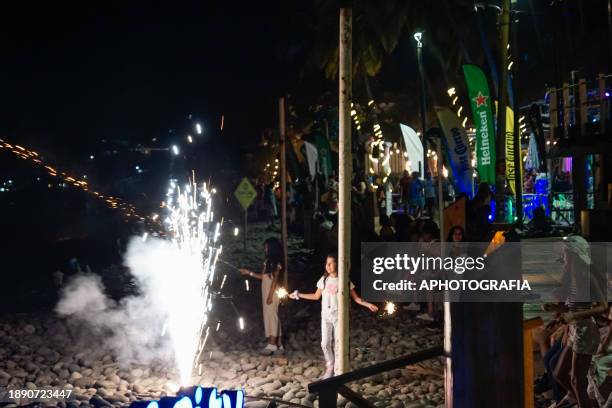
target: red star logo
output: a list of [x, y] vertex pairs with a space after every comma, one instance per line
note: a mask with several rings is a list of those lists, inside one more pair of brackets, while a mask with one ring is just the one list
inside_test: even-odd
[[476, 104], [476, 108], [478, 108], [482, 106], [487, 106], [487, 99], [490, 97], [482, 95], [482, 92], [478, 92], [480, 93], [474, 98], [473, 99]]

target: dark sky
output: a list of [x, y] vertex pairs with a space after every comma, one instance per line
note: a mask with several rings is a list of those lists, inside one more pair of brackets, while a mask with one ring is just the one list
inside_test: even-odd
[[188, 2], [163, 2], [164, 6], [124, 1], [120, 3], [105, 2], [43, 5], [30, 2], [20, 2], [20, 7], [1, 10], [0, 45], [0, 133], [8, 139], [56, 149], [79, 150], [102, 138], [140, 140], [149, 140], [183, 124], [186, 114], [192, 113], [203, 120], [205, 128], [219, 128], [221, 114], [225, 114], [224, 139], [258, 140], [260, 130], [276, 122], [276, 97], [292, 75], [278, 63], [277, 44], [286, 26], [287, 9], [262, 5], [216, 9], [206, 1]]
[[[125, 1], [67, 2], [14, 2], [10, 7], [3, 3], [0, 14], [0, 137], [57, 153], [87, 152], [102, 138], [149, 142], [152, 137], [163, 137], [170, 129], [185, 126], [185, 115], [192, 113], [202, 120], [207, 132], [207, 142], [226, 144], [258, 141], [261, 130], [277, 123], [277, 96], [293, 89], [302, 69], [300, 58], [290, 60], [287, 50], [305, 51], [308, 44], [309, 21], [314, 19], [314, 1], [288, 2], [209, 2], [201, 0], [162, 3]], [[599, 71], [607, 66], [606, 15], [605, 0], [593, 0], [579, 12], [572, 0], [558, 20], [551, 18], [547, 1], [519, 0], [520, 8], [536, 13], [522, 19], [524, 65], [523, 81], [537, 78], [537, 83], [523, 85], [524, 91], [538, 96], [543, 94], [545, 79], [552, 76], [552, 25], [564, 19], [566, 25], [556, 24], [564, 71], [589, 66], [578, 62], [590, 58]], [[416, 76], [413, 44], [408, 34], [392, 55], [385, 60], [381, 76], [372, 81], [376, 98], [386, 91], [413, 92]], [[475, 57], [483, 53], [472, 21], [456, 20], [457, 28], [468, 35]], [[311, 93], [335, 91], [333, 81], [309, 89]], [[488, 31], [494, 32], [494, 11], [483, 17], [490, 21]], [[224, 134], [217, 132], [222, 114], [226, 116]], [[599, 29], [590, 41], [584, 41], [585, 31]], [[437, 66], [426, 49], [425, 65]], [[451, 80], [455, 84], [461, 82], [459, 69]], [[440, 77], [430, 73], [430, 80], [439, 81]], [[444, 26], [427, 29], [450, 29]]]

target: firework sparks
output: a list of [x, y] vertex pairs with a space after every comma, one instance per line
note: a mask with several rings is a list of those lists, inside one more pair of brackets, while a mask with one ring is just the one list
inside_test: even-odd
[[394, 302], [386, 302], [384, 309], [387, 315], [392, 315], [396, 312], [397, 308]]
[[[189, 184], [182, 190], [173, 181], [168, 192], [168, 209], [169, 213], [166, 224], [172, 243], [180, 253], [181, 265], [176, 265], [175, 273], [181, 294], [165, 304], [168, 315], [168, 329], [171, 335], [177, 364], [183, 385], [189, 383], [194, 365], [203, 351], [208, 334], [207, 320], [212, 307], [212, 295], [210, 288], [214, 278], [216, 261], [221, 250], [217, 245], [219, 223], [214, 223], [212, 216], [212, 202], [211, 195], [205, 183], [201, 185]], [[202, 340], [204, 330], [206, 326], [205, 336]]]
[[276, 291], [276, 293], [279, 298], [279, 299], [283, 299], [287, 297], [288, 295], [288, 291], [283, 287], [279, 287]]

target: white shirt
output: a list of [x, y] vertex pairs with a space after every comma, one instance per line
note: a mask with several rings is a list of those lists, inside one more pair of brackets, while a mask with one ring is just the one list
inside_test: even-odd
[[[330, 318], [337, 318], [337, 309], [338, 277], [328, 276], [326, 279], [323, 275], [317, 283], [317, 288], [322, 290], [322, 316]], [[354, 289], [355, 285], [351, 282], [349, 282], [350, 289]]]

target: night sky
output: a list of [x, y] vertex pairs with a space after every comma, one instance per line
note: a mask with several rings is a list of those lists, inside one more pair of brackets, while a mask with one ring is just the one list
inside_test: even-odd
[[[235, 141], [256, 144], [262, 129], [276, 126], [277, 96], [295, 90], [300, 82], [304, 90], [304, 64], [316, 19], [315, 2], [245, 2], [223, 7], [202, 1], [181, 1], [157, 5], [153, 2], [62, 2], [51, 4], [40, 2], [15, 2], [11, 7], [3, 6], [0, 21], [2, 57], [0, 67], [0, 133], [7, 139], [55, 152], [86, 153], [102, 139], [126, 139], [132, 142], [148, 142], [152, 137], [165, 137], [170, 129], [181, 129], [189, 112], [201, 120], [207, 130], [206, 143]], [[558, 20], [554, 19], [546, 2], [521, 0], [519, 7], [533, 13], [521, 19], [522, 66], [528, 69], [528, 80], [537, 75], [537, 82], [528, 85], [528, 93], [542, 94], [546, 79], [552, 79], [553, 28], [555, 21], [567, 21], [565, 29], [556, 29], [564, 70], [581, 68], [591, 72], [593, 63], [584, 63], [585, 58], [594, 61], [600, 70], [608, 58], [605, 1], [593, 1], [581, 11], [567, 1]], [[394, 53], [386, 60], [379, 77], [372, 80], [377, 96], [389, 91], [412, 91], [416, 76], [413, 43], [406, 34]], [[472, 22], [457, 19], [455, 28], [466, 34], [473, 58], [483, 62], [481, 47]], [[335, 92], [334, 81], [322, 81], [322, 73], [309, 74], [318, 92]], [[425, 51], [425, 66], [431, 65], [430, 82], [441, 82], [432, 56]], [[225, 133], [220, 137], [218, 130], [222, 113], [225, 117]], [[489, 11], [487, 30], [494, 31], [494, 15]], [[580, 27], [586, 27], [592, 32], [587, 42]], [[450, 80], [460, 82], [460, 71]], [[429, 29], [451, 29], [447, 27], [425, 27]], [[573, 62], [579, 55], [581, 64]]]
[[[194, 131], [186, 117], [190, 114], [204, 126], [204, 133], [190, 149], [197, 166], [208, 163], [208, 170], [221, 166], [232, 169], [241, 177], [242, 154], [258, 144], [262, 130], [277, 127], [277, 97], [290, 93], [292, 101], [308, 105], [324, 94], [333, 105], [337, 94], [337, 81], [325, 79], [323, 73], [307, 62], [314, 46], [316, 26], [323, 18], [335, 26], [338, 18], [333, 6], [329, 15], [322, 16], [314, 1], [292, 2], [252, 2], [224, 4], [201, 1], [164, 2], [162, 6], [153, 2], [15, 2], [0, 9], [0, 138], [32, 148], [44, 154], [46, 160], [68, 170], [87, 172], [101, 191], [156, 204], [159, 198], [150, 186], [162, 189], [172, 167], [168, 154], [155, 156], [148, 164], [135, 154], [116, 155], [114, 162], [100, 163], [97, 156], [100, 151], [138, 145], [164, 147], [185, 142], [185, 135]], [[585, 77], [593, 79], [598, 72], [610, 72], [606, 1], [565, 1], [553, 10], [549, 1], [519, 0], [519, 8], [527, 13], [520, 18], [519, 96], [522, 104], [544, 97], [545, 85], [555, 83], [555, 66], [560, 79], [568, 81], [570, 69], [581, 69]], [[419, 91], [412, 28], [407, 27], [392, 55], [386, 56], [378, 76], [370, 79], [374, 97], [380, 102], [401, 94], [398, 112], [407, 123], [418, 124]], [[449, 47], [459, 47], [460, 39], [473, 60], [490, 74], [468, 0], [446, 1], [451, 7], [446, 20], [435, 3], [423, 3], [425, 31], [454, 30], [450, 44], [437, 44], [443, 58]], [[462, 80], [459, 67], [444, 78], [431, 47], [425, 41], [424, 62], [428, 84], [429, 106], [448, 103], [447, 86], [461, 86]], [[0, 182], [17, 174], [46, 184], [45, 174], [28, 173], [27, 165], [0, 151]], [[495, 11], [488, 10], [480, 16], [493, 49], [496, 43]], [[9, 204], [28, 213], [32, 202], [30, 195], [25, 202], [9, 198]], [[355, 96], [364, 104], [362, 76], [354, 79]], [[363, 30], [363, 20], [356, 19], [353, 30]], [[135, 174], [136, 163], [146, 168], [143, 175]], [[222, 114], [225, 118], [223, 133], [219, 130]], [[328, 44], [338, 41], [333, 31]], [[453, 13], [461, 8], [465, 18]], [[96, 155], [96, 161], [89, 162], [90, 153]], [[0, 201], [0, 210], [4, 209], [4, 195]]]
[[0, 131], [7, 139], [52, 149], [83, 151], [100, 139], [125, 139], [141, 142], [165, 135], [169, 129], [182, 126], [186, 115], [192, 113], [203, 121], [209, 140], [218, 136], [221, 114], [225, 115], [224, 138], [258, 141], [260, 130], [275, 123], [277, 98], [283, 86], [297, 76], [283, 67], [277, 52], [277, 45], [286, 25], [287, 10], [263, 6], [217, 10], [205, 1], [179, 3], [165, 2], [164, 7], [142, 2], [67, 4], [56, 3], [49, 5], [22, 3], [20, 8], [2, 12], [1, 31], [2, 63], [0, 69]]

